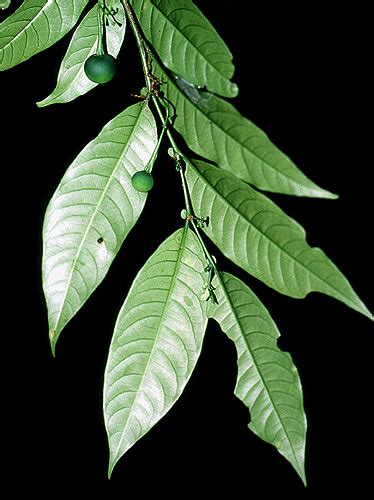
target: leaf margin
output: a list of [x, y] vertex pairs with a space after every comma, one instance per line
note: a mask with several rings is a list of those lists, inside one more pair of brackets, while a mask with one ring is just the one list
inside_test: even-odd
[[[251, 418], [248, 428], [261, 439], [275, 447], [293, 467], [306, 487], [307, 483], [305, 472], [305, 451], [307, 428], [307, 420], [303, 404], [303, 392], [299, 374], [290, 354], [281, 350], [277, 345], [277, 341], [280, 337], [280, 333], [268, 310], [248, 285], [232, 274], [224, 271], [215, 273], [216, 292], [219, 304], [209, 303], [208, 308], [208, 316], [216, 321], [224, 334], [234, 343], [237, 354], [237, 366], [238, 370], [234, 393], [243, 403], [249, 411]], [[255, 306], [257, 314], [256, 319], [260, 318], [267, 323], [268, 327], [273, 333], [266, 332], [274, 343], [270, 349], [275, 350], [283, 357], [287, 359], [293, 381], [294, 387], [298, 392], [299, 400], [299, 410], [302, 417], [301, 427], [303, 427], [302, 444], [301, 451], [297, 452], [293, 447], [290, 437], [290, 431], [286, 429], [283, 420], [286, 415], [280, 416], [279, 409], [274, 403], [272, 392], [267, 386], [267, 382], [259, 367], [259, 362], [254, 354], [254, 349], [250, 342], [250, 336], [260, 332], [255, 328], [246, 334], [232, 297], [228, 288], [228, 281], [233, 281], [242, 295], [246, 295], [249, 301], [240, 306], [248, 308]], [[234, 337], [233, 329], [239, 331], [240, 337], [248, 348], [248, 355], [242, 363], [247, 365], [248, 358], [250, 358], [257, 374], [261, 380], [271, 402], [273, 410], [289, 443], [291, 451], [291, 460], [287, 451], [281, 448], [281, 443], [285, 440], [280, 441], [269, 440], [258, 432], [254, 423], [254, 417], [252, 410], [258, 400], [258, 394], [252, 406], [248, 405], [243, 394], [239, 389], [239, 384], [249, 368], [247, 366], [244, 374], [240, 360], [243, 356], [240, 344]], [[231, 327], [224, 328], [224, 324], [228, 319], [231, 312]], [[269, 341], [262, 345], [261, 349], [269, 349]], [[247, 390], [252, 390], [257, 384], [257, 382]], [[226, 303], [222, 303], [222, 295]], [[256, 344], [256, 350], [261, 348]], [[218, 318], [224, 313], [223, 318]], [[296, 397], [294, 392], [291, 397]]]

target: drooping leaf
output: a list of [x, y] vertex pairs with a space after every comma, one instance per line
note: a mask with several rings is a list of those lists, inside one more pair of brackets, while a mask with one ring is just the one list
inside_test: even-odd
[[89, 0], [27, 0], [10, 16], [0, 25], [0, 70], [6, 70], [28, 59], [34, 55], [48, 48], [59, 40], [75, 25], [88, 1]]
[[235, 97], [238, 92], [237, 86], [230, 81], [234, 72], [234, 67], [232, 63], [232, 56], [228, 48], [211, 24], [191, 0], [134, 0], [133, 6], [145, 34], [155, 49], [165, 66], [175, 73], [187, 79], [197, 86], [205, 87], [211, 91], [226, 97]]
[[120, 458], [126, 451], [166, 414], [181, 394], [195, 366], [200, 353], [207, 321], [206, 302], [200, 301], [199, 297], [204, 284], [204, 259], [197, 238], [187, 226], [182, 230], [178, 230], [165, 241], [148, 260], [135, 279], [118, 317], [109, 352], [104, 382], [104, 413], [110, 451], [109, 475]]
[[175, 128], [181, 133], [189, 148], [196, 153], [215, 163], [220, 167], [231, 172], [241, 179], [252, 184], [261, 190], [299, 196], [336, 199], [337, 196], [321, 188], [305, 176], [296, 166], [289, 157], [280, 151], [270, 140], [267, 135], [251, 122], [240, 114], [231, 104], [208, 92], [203, 92], [179, 77], [169, 78], [160, 68], [156, 67], [157, 76], [167, 83], [162, 88], [168, 98], [176, 108]]
[[[50, 95], [36, 104], [40, 107], [46, 106], [52, 104], [69, 102], [93, 89], [97, 84], [91, 81], [86, 75], [84, 71], [84, 63], [89, 56], [95, 53], [97, 47], [98, 33], [97, 18], [98, 16], [97, 3], [86, 15], [77, 28], [73, 36], [61, 65], [57, 80], [57, 86]], [[123, 42], [126, 28], [126, 20], [120, 0], [115, 0], [113, 7], [117, 9], [116, 19], [120, 25], [110, 23], [106, 28], [106, 40], [108, 53], [115, 57], [117, 56]]]
[[317, 291], [331, 296], [370, 318], [371, 314], [352, 288], [348, 281], [338, 269], [319, 248], [311, 248], [305, 241], [305, 231], [298, 223], [286, 215], [281, 209], [265, 196], [227, 172], [201, 161], [196, 161], [188, 165], [187, 174], [187, 181], [196, 215], [210, 218], [209, 224], [206, 228], [206, 233], [228, 258], [245, 270], [279, 292], [293, 297], [302, 298], [312, 291]]
[[136, 191], [131, 184], [131, 176], [138, 170], [142, 170], [149, 161], [157, 143], [157, 132], [154, 118], [146, 103], [142, 102], [128, 108], [108, 123], [96, 138], [87, 145], [69, 167], [51, 200], [46, 213], [43, 231], [43, 284], [48, 310], [51, 346], [54, 352], [57, 339], [64, 327], [76, 313], [104, 278], [123, 241], [136, 222], [145, 204], [146, 194]]
[[219, 283], [215, 291], [218, 299], [218, 304], [209, 303], [208, 314], [218, 322], [222, 329], [235, 344], [238, 357], [238, 374], [235, 395], [242, 400], [249, 409], [251, 417], [249, 428], [262, 439], [275, 446], [280, 453], [291, 463], [302, 479], [306, 483], [304, 466], [306, 434], [306, 419], [303, 407], [303, 399], [300, 379], [296, 368], [289, 353], [281, 351], [277, 346], [277, 339], [280, 334], [268, 311], [250, 289], [239, 279], [227, 273], [221, 273], [218, 280]]

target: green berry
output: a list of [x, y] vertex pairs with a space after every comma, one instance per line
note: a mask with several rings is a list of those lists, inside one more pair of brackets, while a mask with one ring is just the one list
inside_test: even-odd
[[153, 186], [154, 182], [153, 178], [151, 174], [144, 170], [143, 171], [139, 171], [134, 174], [131, 179], [132, 186], [138, 191], [143, 192], [147, 192], [151, 190]]
[[96, 54], [90, 56], [85, 62], [84, 66], [84, 70], [87, 77], [92, 81], [96, 83], [104, 83], [108, 82], [113, 79], [116, 72], [116, 59], [109, 54], [98, 55]]

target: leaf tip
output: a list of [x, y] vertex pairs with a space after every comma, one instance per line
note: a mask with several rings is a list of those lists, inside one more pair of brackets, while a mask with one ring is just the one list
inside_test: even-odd
[[111, 479], [114, 468], [118, 460], [118, 459], [113, 458], [113, 456], [111, 454], [109, 461], [108, 470], [108, 474], [107, 475], [109, 481]]
[[318, 190], [315, 190], [313, 196], [322, 199], [327, 199], [334, 200], [339, 199], [339, 195], [331, 192], [322, 188], [318, 188]]
[[293, 454], [293, 456], [289, 456], [289, 454], [284, 452], [281, 448], [281, 442], [277, 442], [273, 444], [278, 452], [286, 458], [295, 470], [302, 481], [305, 487], [307, 486], [307, 482], [305, 470], [305, 455], [304, 450], [301, 456]]
[[37, 100], [36, 105], [39, 109], [40, 108], [47, 106], [49, 104], [47, 100], [48, 99], [43, 99], [45, 100], [38, 101]]
[[[321, 187], [317, 184], [307, 178], [308, 184], [304, 185], [302, 190], [300, 191], [298, 186], [297, 190], [293, 194], [297, 196], [308, 197], [312, 198], [325, 199], [335, 200], [339, 198], [339, 195]], [[290, 192], [286, 194], [291, 194]]]
[[305, 469], [305, 464], [303, 461], [302, 465], [300, 464], [299, 468], [297, 471], [297, 472], [299, 476], [302, 481], [305, 488], [307, 487], [307, 481]]
[[56, 357], [56, 344], [57, 340], [56, 331], [54, 330], [50, 330], [49, 333], [49, 337], [51, 350], [53, 357]]
[[334, 193], [332, 193], [328, 191], [327, 192], [326, 199], [336, 200], [339, 199], [339, 195]]
[[305, 471], [303, 470], [299, 471], [297, 471], [299, 476], [302, 481], [303, 484], [306, 489], [307, 486], [307, 481], [305, 473]]
[[357, 307], [354, 307], [354, 309], [358, 312], [362, 314], [366, 317], [372, 321], [374, 321], [374, 316], [362, 301], [359, 298], [359, 301], [357, 303]]

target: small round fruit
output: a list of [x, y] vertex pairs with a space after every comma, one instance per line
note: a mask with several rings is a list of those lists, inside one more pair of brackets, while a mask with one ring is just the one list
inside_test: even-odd
[[143, 192], [147, 192], [151, 190], [153, 186], [154, 182], [153, 178], [151, 174], [144, 170], [143, 171], [139, 171], [134, 174], [131, 179], [132, 186], [138, 191]]
[[109, 54], [105, 54], [101, 55], [94, 54], [89, 57], [85, 62], [84, 66], [84, 70], [87, 77], [92, 81], [96, 83], [104, 83], [108, 82], [113, 79], [116, 72], [116, 60], [113, 56]]

